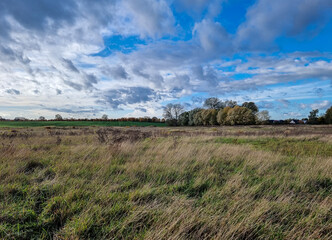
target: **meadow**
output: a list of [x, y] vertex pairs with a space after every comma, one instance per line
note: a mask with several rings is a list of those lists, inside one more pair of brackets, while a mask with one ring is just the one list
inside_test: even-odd
[[62, 121], [0, 121], [0, 127], [18, 127], [22, 128], [23, 127], [42, 127], [49, 126], [66, 127], [75, 126], [79, 127], [84, 126], [91, 126], [110, 127], [115, 126], [119, 127], [134, 126], [155, 126], [162, 127], [167, 125], [165, 123], [157, 122], [143, 122], [121, 121], [68, 121], [64, 120]]
[[332, 126], [327, 125], [311, 126], [296, 126], [199, 127], [82, 127], [47, 127], [22, 128], [0, 127], [0, 239], [7, 239], [332, 239]]

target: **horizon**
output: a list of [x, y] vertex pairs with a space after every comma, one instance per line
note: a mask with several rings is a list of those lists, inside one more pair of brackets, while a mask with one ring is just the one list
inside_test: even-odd
[[204, 98], [217, 97], [223, 100], [236, 100], [239, 104], [249, 101], [255, 102], [260, 110], [268, 110], [272, 119], [282, 120], [307, 118], [311, 110], [318, 109], [322, 115], [332, 104], [332, 2], [328, 0], [301, 0], [272, 2], [267, 0], [206, 0], [116, 0], [92, 2], [84, 0], [61, 0], [57, 1], [37, 0], [0, 1], [0, 117], [7, 119], [22, 117], [36, 120], [40, 115], [52, 120], [57, 113], [66, 118], [99, 118], [105, 113], [110, 118], [133, 117], [162, 117], [163, 107], [169, 103], [182, 103], [187, 110], [203, 106]]

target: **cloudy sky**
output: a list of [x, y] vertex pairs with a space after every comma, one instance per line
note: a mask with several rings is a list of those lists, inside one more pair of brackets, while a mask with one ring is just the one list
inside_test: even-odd
[[184, 103], [188, 109], [201, 106], [203, 99], [211, 96], [239, 101], [255, 101], [261, 110], [268, 110], [273, 118], [306, 117], [311, 109], [319, 109], [322, 114], [332, 103], [332, 0], [326, 0], [121, 0], [9, 0], [0, 2], [0, 116], [7, 118], [21, 117], [36, 118], [42, 115], [52, 119], [56, 113], [65, 117], [99, 117], [105, 113], [110, 117], [135, 116], [162, 116], [162, 107], [168, 103]]

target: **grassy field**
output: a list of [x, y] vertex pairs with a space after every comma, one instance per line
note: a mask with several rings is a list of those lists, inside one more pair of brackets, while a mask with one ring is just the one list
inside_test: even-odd
[[244, 127], [192, 128], [124, 128], [104, 127], [4, 128], [0, 129], [0, 238], [5, 239], [332, 239], [332, 126], [250, 126]]
[[102, 121], [0, 121], [0, 127], [34, 127], [55, 126], [60, 127], [79, 126], [77, 127], [84, 126], [95, 126], [106, 127], [123, 126], [121, 127], [128, 126], [155, 126], [162, 127], [167, 125], [165, 123], [143, 122], [134, 122], [126, 121], [128, 122]]

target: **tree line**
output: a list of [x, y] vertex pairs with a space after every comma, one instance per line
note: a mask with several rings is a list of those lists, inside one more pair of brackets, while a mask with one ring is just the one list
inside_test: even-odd
[[[189, 111], [184, 111], [183, 105], [179, 104], [168, 104], [164, 109], [164, 113], [163, 115], [168, 126], [202, 126], [225, 125], [242, 125], [265, 124], [273, 123], [278, 121], [272, 121], [271, 123], [269, 112], [266, 110], [260, 111], [256, 104], [253, 102], [245, 102], [241, 105], [237, 104], [237, 102], [231, 100], [223, 101], [214, 97], [210, 98], [207, 98], [204, 102], [203, 108], [196, 108]], [[295, 120], [289, 119], [289, 121], [280, 121], [282, 123], [298, 123], [321, 124], [325, 123], [330, 124], [332, 123], [332, 107], [330, 107], [324, 115], [318, 116], [318, 111], [317, 109], [310, 112], [309, 117], [301, 120]]]

